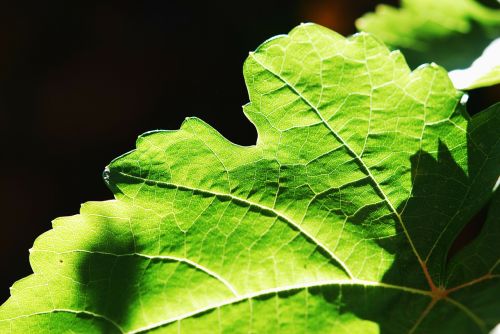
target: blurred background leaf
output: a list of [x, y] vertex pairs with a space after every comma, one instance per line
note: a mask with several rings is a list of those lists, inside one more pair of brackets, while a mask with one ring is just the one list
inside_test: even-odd
[[[398, 8], [384, 4], [378, 5], [374, 13], [367, 13], [356, 21], [356, 25], [360, 30], [369, 32], [376, 35], [387, 44], [396, 49], [401, 49], [411, 67], [415, 68], [423, 63], [436, 62], [450, 71], [469, 68], [473, 63], [494, 40], [500, 36], [500, 2], [489, 2], [484, 5], [475, 0], [403, 0]], [[462, 71], [462, 77], [453, 74], [452, 80], [458, 89], [470, 89], [500, 83], [500, 57], [489, 57], [490, 65], [481, 66], [477, 63], [468, 73]], [[483, 59], [482, 63], [489, 62]]]

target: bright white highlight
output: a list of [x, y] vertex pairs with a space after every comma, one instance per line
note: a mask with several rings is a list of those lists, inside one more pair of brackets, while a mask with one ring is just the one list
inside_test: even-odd
[[450, 78], [457, 89], [468, 89], [473, 88], [476, 83], [484, 77], [494, 71], [500, 71], [500, 38], [497, 38], [486, 48], [481, 56], [473, 62], [473, 64], [467, 69], [456, 70], [449, 72]]

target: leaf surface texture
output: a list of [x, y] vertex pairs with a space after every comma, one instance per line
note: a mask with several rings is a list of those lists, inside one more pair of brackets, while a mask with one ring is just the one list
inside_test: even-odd
[[[470, 119], [460, 103], [461, 93], [455, 90], [444, 69], [432, 64], [411, 72], [400, 52], [391, 52], [377, 39], [365, 33], [345, 38], [325, 28], [308, 23], [262, 44], [245, 62], [244, 74], [251, 101], [243, 109], [258, 131], [256, 146], [244, 147], [233, 144], [200, 119], [188, 118], [177, 131], [153, 131], [140, 136], [135, 150], [112, 161], [103, 175], [116, 199], [83, 204], [79, 215], [55, 219], [52, 230], [39, 237], [29, 255], [34, 274], [14, 284], [11, 298], [0, 307], [0, 333], [58, 332], [97, 333], [397, 333], [459, 333], [488, 332], [499, 320], [499, 248], [494, 245], [500, 234], [498, 196], [494, 190], [498, 177], [500, 146], [498, 135], [499, 107], [495, 106]], [[473, 242], [447, 261], [448, 251], [461, 230], [477, 212], [489, 207], [484, 229]]]

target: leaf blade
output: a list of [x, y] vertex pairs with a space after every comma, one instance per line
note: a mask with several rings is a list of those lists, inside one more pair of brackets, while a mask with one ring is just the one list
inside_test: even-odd
[[[112, 161], [104, 174], [116, 200], [84, 204], [78, 216], [57, 219], [52, 230], [38, 238], [30, 257], [35, 274], [14, 285], [12, 297], [0, 308], [0, 330], [16, 332], [33, 325], [43, 331], [93, 325], [88, 331], [120, 331], [125, 333], [214, 330], [236, 332], [283, 330], [289, 332], [327, 331], [399, 333], [403, 331], [446, 332], [436, 310], [456, 319], [464, 329], [478, 328], [476, 318], [462, 314], [471, 301], [454, 297], [459, 291], [451, 291], [450, 297], [437, 289], [447, 264], [442, 262], [454, 237], [467, 221], [439, 215], [458, 212], [460, 203], [495, 176], [490, 170], [479, 182], [469, 178], [491, 155], [476, 155], [467, 144], [468, 119], [459, 102], [462, 93], [456, 92], [443, 69], [431, 64], [411, 72], [399, 52], [391, 52], [375, 38], [362, 34], [346, 39], [320, 26], [300, 25], [288, 35], [268, 40], [249, 57], [243, 68], [251, 102], [243, 110], [259, 131], [258, 145], [247, 147], [235, 146], [201, 120], [190, 118], [176, 131], [154, 131], [139, 137], [135, 150]], [[475, 133], [488, 134], [482, 143], [496, 152], [494, 126]], [[483, 300], [477, 317], [491, 328], [492, 312]], [[478, 201], [467, 209], [468, 215], [490, 198], [478, 191]], [[65, 310], [72, 310], [61, 323], [54, 317]], [[427, 189], [442, 189], [434, 198]], [[484, 285], [473, 285], [483, 294]], [[80, 319], [85, 315], [99, 319]]]

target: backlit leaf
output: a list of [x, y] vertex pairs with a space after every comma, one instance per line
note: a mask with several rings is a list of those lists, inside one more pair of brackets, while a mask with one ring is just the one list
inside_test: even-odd
[[[186, 119], [178, 131], [153, 131], [140, 136], [135, 150], [112, 161], [103, 176], [116, 197], [112, 201], [84, 203], [78, 215], [56, 219], [51, 230], [38, 238], [29, 257], [34, 274], [14, 284], [10, 299], [0, 307], [0, 333], [220, 333], [466, 333], [487, 332], [500, 321], [499, 196], [494, 190], [500, 164], [499, 105], [469, 118], [445, 70], [433, 64], [411, 72], [400, 52], [391, 52], [373, 36], [363, 33], [347, 39], [323, 27], [311, 24], [297, 26], [290, 34], [270, 39], [248, 56], [243, 70], [251, 101], [243, 110], [259, 132], [256, 146], [244, 147], [231, 143], [203, 121], [195, 118]], [[451, 258], [448, 252], [463, 227], [482, 209], [487, 211], [486, 223], [478, 237]]]

